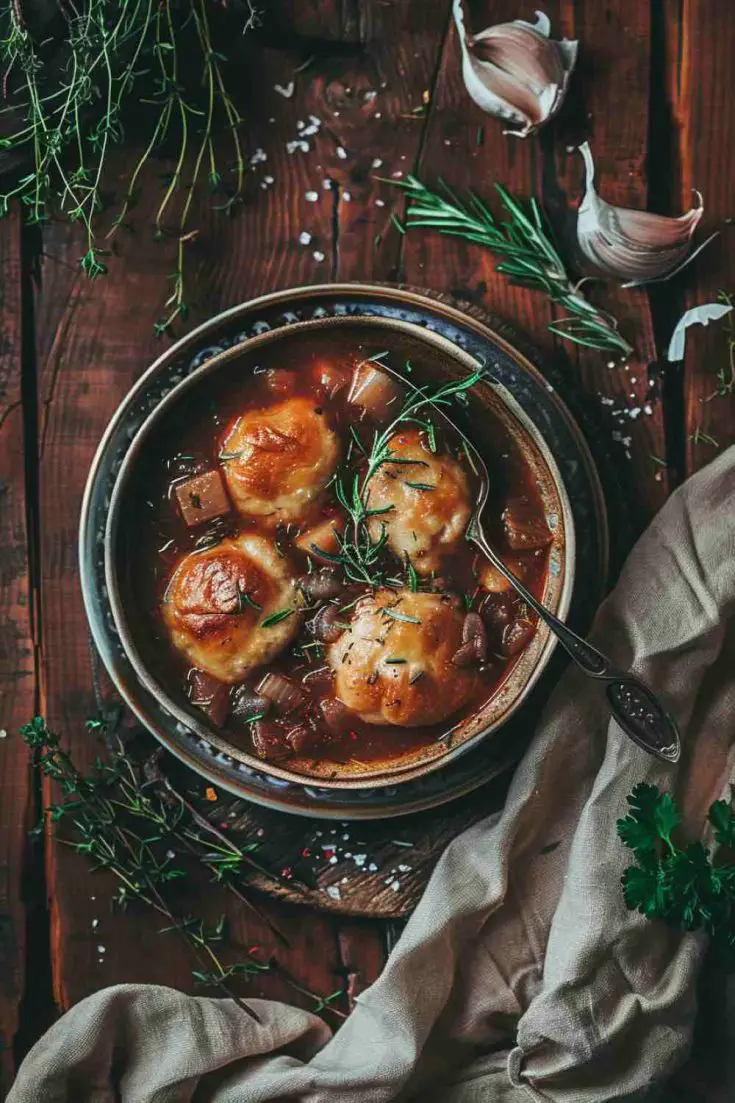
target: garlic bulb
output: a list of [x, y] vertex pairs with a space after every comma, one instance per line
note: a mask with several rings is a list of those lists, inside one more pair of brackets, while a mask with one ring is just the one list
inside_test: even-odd
[[613, 206], [599, 197], [594, 186], [594, 163], [589, 143], [585, 143], [578, 148], [585, 162], [586, 190], [578, 212], [577, 235], [581, 250], [591, 262], [608, 274], [626, 280], [624, 286], [629, 287], [671, 277], [695, 256], [712, 238], [707, 239], [694, 253], [690, 253], [691, 239], [703, 214], [702, 196], [697, 193], [698, 205], [678, 218], [667, 217], [648, 212]]
[[550, 21], [544, 13], [537, 11], [535, 24], [519, 20], [490, 27], [474, 35], [467, 34], [462, 0], [454, 0], [453, 13], [458, 32], [462, 55], [463, 77], [469, 95], [483, 110], [520, 128], [504, 132], [521, 137], [531, 134], [560, 109], [576, 59], [578, 42], [565, 40], [559, 42], [550, 39]]

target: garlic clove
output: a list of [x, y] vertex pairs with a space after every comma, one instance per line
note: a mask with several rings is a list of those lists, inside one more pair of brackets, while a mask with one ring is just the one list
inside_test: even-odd
[[536, 24], [522, 20], [496, 25], [474, 35], [468, 34], [465, 26], [463, 0], [454, 0], [453, 13], [459, 36], [465, 85], [472, 99], [487, 113], [503, 119], [519, 128], [505, 132], [524, 138], [553, 116], [562, 104], [570, 74], [576, 61], [577, 43], [566, 40], [559, 42], [550, 39], [550, 21], [544, 13], [536, 12]]
[[577, 234], [579, 245], [587, 259], [608, 274], [625, 280], [625, 287], [635, 286], [671, 277], [696, 255], [690, 253], [692, 237], [702, 217], [704, 210], [701, 194], [697, 193], [698, 205], [683, 215], [673, 218], [648, 212], [614, 206], [599, 196], [594, 185], [594, 162], [589, 144], [585, 142], [579, 149], [585, 164], [585, 193], [578, 211]]

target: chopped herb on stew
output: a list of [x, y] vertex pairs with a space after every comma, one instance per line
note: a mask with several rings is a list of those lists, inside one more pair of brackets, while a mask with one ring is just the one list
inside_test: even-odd
[[270, 615], [261, 622], [259, 627], [264, 628], [274, 626], [292, 615], [294, 612], [294, 608], [287, 608]]
[[238, 612], [244, 612], [246, 607], [249, 607], [259, 612], [262, 611], [262, 606], [253, 600], [249, 593], [245, 591], [238, 585], [237, 589], [238, 597]]
[[392, 619], [407, 623], [422, 624], [420, 618], [410, 615], [401, 613], [385, 606], [382, 610], [383, 613]]

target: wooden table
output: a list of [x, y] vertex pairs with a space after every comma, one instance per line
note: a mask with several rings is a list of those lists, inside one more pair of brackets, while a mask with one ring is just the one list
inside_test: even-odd
[[[248, 152], [253, 161], [249, 197], [235, 220], [221, 220], [201, 200], [190, 265], [191, 324], [232, 304], [272, 289], [333, 280], [403, 281], [455, 294], [511, 320], [549, 356], [561, 357], [609, 432], [637, 530], [641, 528], [688, 473], [704, 465], [735, 436], [734, 395], [715, 396], [717, 369], [729, 371], [723, 327], [693, 332], [683, 367], [665, 367], [659, 354], [675, 320], [686, 306], [713, 299], [719, 287], [735, 290], [735, 248], [724, 219], [735, 214], [735, 7], [726, 0], [552, 0], [545, 5], [555, 30], [581, 41], [579, 72], [561, 120], [527, 142], [502, 136], [501, 126], [470, 103], [461, 80], [458, 43], [447, 0], [269, 0], [266, 26], [243, 44]], [[15, 1062], [58, 1012], [105, 985], [136, 980], [191, 988], [190, 963], [176, 942], [160, 942], [153, 920], [112, 914], [105, 877], [91, 878], [82, 858], [60, 845], [53, 830], [33, 844], [27, 834], [49, 792], [39, 788], [16, 730], [39, 710], [85, 762], [92, 752], [83, 721], [94, 712], [88, 635], [80, 598], [76, 553], [77, 519], [87, 470], [105, 423], [131, 384], [160, 349], [152, 328], [166, 293], [174, 245], [149, 243], [144, 225], [160, 184], [156, 167], [149, 172], [136, 236], [126, 240], [106, 279], [91, 283], [79, 272], [80, 236], [66, 224], [52, 222], [41, 232], [23, 228], [17, 208], [0, 225], [0, 607], [2, 611], [0, 789], [0, 1086], [10, 1082]], [[415, 173], [431, 184], [440, 173], [450, 184], [491, 197], [495, 180], [520, 193], [541, 195], [557, 221], [580, 198], [581, 159], [571, 148], [587, 135], [593, 142], [601, 191], [612, 202], [674, 214], [688, 208], [694, 186], [704, 194], [707, 225], [721, 225], [721, 236], [683, 278], [647, 292], [605, 288], [599, 300], [616, 313], [638, 348], [627, 369], [607, 367], [605, 355], [556, 344], [546, 327], [552, 312], [543, 296], [508, 286], [484, 250], [430, 234], [398, 232], [391, 215], [402, 215], [402, 196], [374, 177]], [[386, 930], [376, 923], [340, 920], [271, 904], [292, 943], [283, 960], [302, 983], [322, 994], [346, 987], [342, 1007], [377, 975], [386, 956]], [[717, 1023], [704, 1019], [701, 1060], [684, 1071], [676, 1098], [725, 1099]], [[533, 13], [529, 0], [477, 0], [470, 12], [473, 27]], [[307, 151], [287, 151], [301, 121], [313, 115], [321, 124]], [[268, 940], [267, 929], [235, 913], [235, 927], [248, 941]], [[264, 995], [293, 1000], [280, 977], [266, 975], [256, 987]], [[705, 977], [712, 1003], [721, 1004], [721, 978]]]

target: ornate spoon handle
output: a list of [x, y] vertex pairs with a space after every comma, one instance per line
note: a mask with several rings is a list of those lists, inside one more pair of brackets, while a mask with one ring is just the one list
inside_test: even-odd
[[606, 692], [613, 713], [619, 724], [634, 742], [651, 754], [668, 762], [677, 762], [680, 755], [680, 740], [675, 722], [655, 696], [641, 680], [616, 668], [601, 652], [579, 636], [541, 604], [505, 564], [488, 542], [477, 520], [473, 517], [466, 534], [511, 584], [524, 600], [548, 626], [577, 665], [590, 677], [609, 682]]

